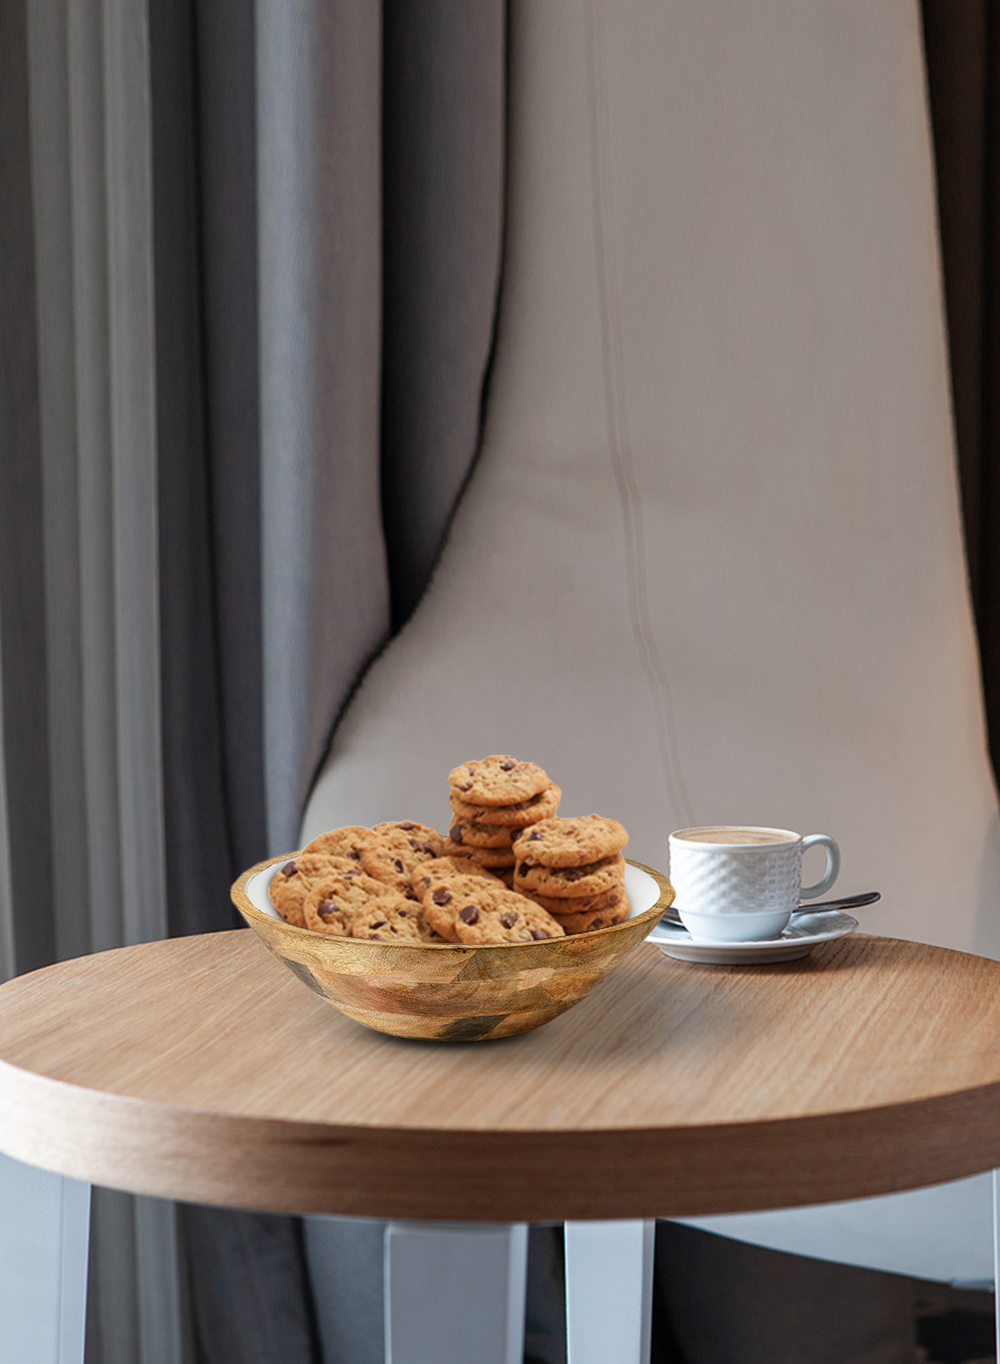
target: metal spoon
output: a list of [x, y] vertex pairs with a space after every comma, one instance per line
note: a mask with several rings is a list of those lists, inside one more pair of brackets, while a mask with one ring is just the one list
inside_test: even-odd
[[[836, 910], [854, 908], [873, 904], [880, 900], [881, 892], [874, 891], [821, 902], [804, 902], [793, 912], [793, 916], [827, 910]], [[682, 920], [672, 905], [661, 917], [673, 923], [680, 924]]]

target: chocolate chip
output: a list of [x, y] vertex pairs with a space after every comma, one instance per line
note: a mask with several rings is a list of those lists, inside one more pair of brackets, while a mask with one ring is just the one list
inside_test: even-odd
[[531, 929], [531, 937], [536, 940], [546, 940], [549, 936], [545, 931], [538, 929]]
[[517, 765], [515, 760], [509, 759], [500, 765], [500, 769], [503, 771], [510, 771]]
[[454, 843], [461, 845], [462, 843], [462, 831], [460, 825], [457, 824], [449, 830], [449, 836]]
[[575, 882], [589, 874], [586, 869], [579, 869], [569, 868], [564, 870], [562, 874], [567, 881]]
[[419, 852], [421, 849], [421, 845], [419, 841], [411, 837], [408, 841], [413, 850]]
[[460, 910], [458, 917], [465, 923], [469, 925], [474, 925], [479, 919], [479, 909], [474, 905], [467, 905]]
[[404, 870], [404, 865], [400, 859], [396, 858], [397, 859], [393, 859], [393, 864], [398, 872], [402, 873]]
[[374, 929], [385, 926], [389, 922], [384, 919], [383, 920], [377, 921], [370, 925], [371, 928]]
[[298, 869], [297, 863], [293, 860], [285, 864], [281, 869], [282, 873], [287, 877], [292, 877], [297, 873]]
[[512, 928], [519, 918], [519, 914], [514, 911], [506, 911], [501, 916], [500, 920], [502, 925], [506, 928]]
[[460, 784], [458, 789], [468, 792], [467, 791], [471, 790], [473, 783], [470, 781], [464, 784]]
[[433, 857], [436, 856], [435, 851], [430, 845], [424, 843], [423, 847], [423, 851], [427, 854]]
[[535, 828], [528, 836], [528, 841], [540, 841], [542, 837], [541, 833]]
[[588, 927], [588, 931], [594, 930], [601, 927], [601, 919], [598, 915], [591, 923]]
[[529, 870], [527, 862], [523, 862], [518, 865], [517, 872], [518, 875], [523, 877], [527, 875]]
[[378, 933], [373, 932], [368, 935], [368, 939], [381, 941], [385, 939]]
[[451, 901], [452, 897], [451, 892], [444, 887], [440, 887], [433, 892], [431, 897], [435, 904], [442, 906], [446, 905]]
[[318, 906], [318, 911], [322, 917], [337, 912], [339, 908], [336, 902], [325, 898]]
[[418, 826], [411, 822], [401, 822], [398, 827], [404, 831], [408, 831]]
[[360, 861], [360, 853], [356, 850], [351, 849], [348, 853], [349, 858], [355, 861]]

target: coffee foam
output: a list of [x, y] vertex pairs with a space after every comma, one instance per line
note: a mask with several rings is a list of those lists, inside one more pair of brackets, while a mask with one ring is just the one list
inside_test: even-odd
[[795, 840], [799, 836], [789, 831], [746, 826], [712, 826], [677, 832], [671, 836], [683, 842], [702, 843], [732, 846], [752, 846], [785, 844]]

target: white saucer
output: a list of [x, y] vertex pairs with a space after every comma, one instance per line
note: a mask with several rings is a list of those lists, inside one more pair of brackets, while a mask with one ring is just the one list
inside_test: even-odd
[[796, 960], [808, 955], [817, 944], [839, 938], [854, 931], [859, 922], [850, 915], [840, 911], [829, 911], [797, 914], [779, 937], [760, 941], [719, 943], [695, 942], [684, 926], [662, 918], [645, 940], [654, 944], [666, 955], [679, 960], [700, 963], [729, 964], [766, 964]]

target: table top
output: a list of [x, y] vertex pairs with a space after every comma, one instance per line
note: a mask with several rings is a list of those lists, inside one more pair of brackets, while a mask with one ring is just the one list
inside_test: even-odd
[[759, 967], [696, 966], [672, 961], [645, 943], [581, 1003], [534, 1033], [487, 1043], [413, 1042], [365, 1030], [304, 987], [246, 929], [129, 947], [61, 963], [0, 986], [0, 1150], [19, 1159], [93, 1183], [166, 1197], [259, 1209], [427, 1219], [526, 1220], [696, 1215], [833, 1201], [940, 1182], [1000, 1164], [1000, 962], [892, 939], [858, 935], [823, 945], [804, 961]]

